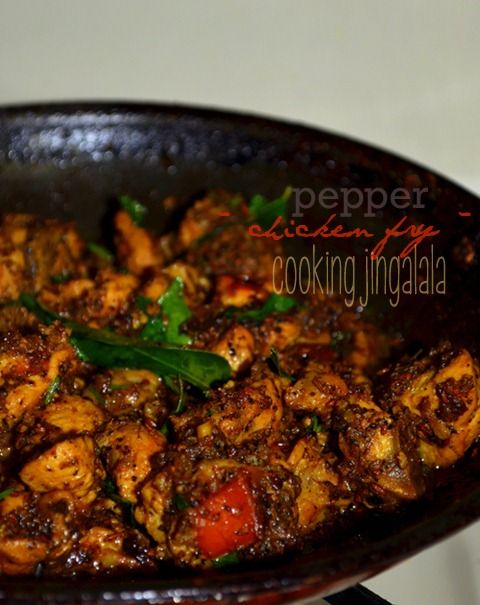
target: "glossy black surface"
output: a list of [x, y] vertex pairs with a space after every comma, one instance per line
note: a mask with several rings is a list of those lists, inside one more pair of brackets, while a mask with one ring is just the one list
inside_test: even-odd
[[[376, 300], [369, 311], [380, 323], [405, 334], [405, 350], [426, 347], [445, 337], [475, 347], [480, 340], [479, 303], [479, 271], [477, 262], [465, 269], [458, 261], [458, 250], [468, 239], [478, 253], [480, 226], [478, 198], [427, 170], [379, 150], [323, 131], [256, 117], [184, 107], [101, 104], [3, 108], [0, 113], [0, 210], [30, 211], [77, 221], [84, 236], [93, 239], [102, 235], [114, 199], [124, 192], [136, 196], [149, 205], [152, 226], [160, 230], [172, 218], [164, 215], [159, 202], [169, 193], [187, 199], [200, 190], [219, 186], [248, 195], [258, 192], [275, 196], [288, 184], [312, 187], [383, 187], [390, 191], [408, 182], [429, 188], [427, 207], [416, 219], [434, 224], [442, 230], [434, 244], [448, 262], [448, 296], [407, 299], [395, 311]], [[183, 600], [237, 599], [267, 591], [292, 590], [301, 587], [316, 587], [324, 594], [352, 585], [462, 527], [480, 516], [480, 462], [475, 452], [457, 468], [446, 473], [443, 482], [421, 501], [407, 506], [399, 513], [373, 517], [331, 539], [323, 540], [304, 553], [230, 570], [194, 574], [166, 568], [156, 578], [102, 578], [66, 580], [0, 578], [0, 594], [5, 600], [70, 602], [135, 601], [167, 602]], [[376, 220], [379, 228], [396, 220], [402, 214], [388, 207]], [[472, 218], [458, 217], [459, 210], [472, 212]], [[362, 224], [362, 217], [354, 214], [351, 225]]]

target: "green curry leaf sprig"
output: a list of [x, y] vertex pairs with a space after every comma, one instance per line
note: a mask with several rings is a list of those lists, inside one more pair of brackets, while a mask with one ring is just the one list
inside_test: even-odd
[[147, 214], [147, 208], [142, 204], [135, 199], [127, 195], [122, 195], [119, 199], [120, 205], [124, 211], [128, 214], [136, 226], [140, 227], [144, 227]]
[[250, 221], [259, 224], [263, 229], [267, 229], [272, 226], [272, 225], [279, 216], [286, 220], [288, 216], [288, 202], [293, 190], [289, 185], [284, 191], [281, 196], [271, 201], [261, 194], [257, 194], [252, 197], [249, 204], [249, 215]]
[[179, 377], [191, 384], [205, 391], [214, 383], [227, 381], [231, 376], [230, 366], [223, 357], [206, 351], [179, 348], [165, 345], [159, 345], [142, 340], [120, 335], [110, 331], [92, 328], [64, 318], [47, 309], [36, 300], [35, 296], [23, 292], [20, 298], [20, 303], [33, 313], [43, 323], [50, 325], [53, 321], [58, 320], [71, 330], [70, 341], [83, 361], [100, 367], [142, 369], [149, 370], [163, 378], [172, 377]]
[[229, 314], [241, 322], [246, 322], [251, 321], [258, 324], [271, 315], [285, 313], [293, 309], [297, 305], [297, 301], [294, 298], [274, 293], [273, 292], [259, 308], [243, 310], [239, 309], [230, 309]]
[[181, 327], [191, 316], [191, 312], [185, 301], [184, 294], [184, 284], [180, 277], [176, 277], [165, 292], [158, 301], [162, 312], [159, 316], [150, 317], [140, 335], [142, 339], [149, 341], [174, 345], [189, 345], [193, 342], [189, 336], [181, 332]]

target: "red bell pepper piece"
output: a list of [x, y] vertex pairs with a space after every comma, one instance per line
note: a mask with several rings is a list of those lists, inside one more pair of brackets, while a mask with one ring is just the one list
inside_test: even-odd
[[257, 521], [254, 498], [246, 475], [241, 473], [228, 482], [219, 490], [211, 495], [198, 507], [195, 522], [198, 545], [204, 557], [210, 559], [214, 559], [242, 547], [252, 544], [257, 538]]

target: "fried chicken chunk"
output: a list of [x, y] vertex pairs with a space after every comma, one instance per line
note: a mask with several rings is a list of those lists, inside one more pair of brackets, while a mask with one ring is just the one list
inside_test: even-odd
[[0, 503], [0, 572], [7, 575], [31, 573], [39, 562], [43, 561], [49, 551], [50, 535], [50, 529], [43, 518], [38, 516], [32, 495], [20, 488]]
[[116, 482], [120, 495], [127, 500], [133, 502], [137, 500], [137, 487], [145, 480], [152, 468], [152, 457], [162, 451], [166, 445], [166, 440], [163, 434], [135, 422], [121, 423], [115, 422], [98, 438], [99, 445], [104, 449], [107, 461], [107, 467]]
[[338, 445], [344, 457], [344, 468], [352, 484], [365, 483], [373, 493], [384, 499], [415, 499], [423, 492], [424, 486], [421, 474], [421, 467], [415, 446], [415, 440], [411, 435], [407, 427], [395, 421], [392, 416], [380, 408], [373, 402], [368, 383], [359, 385], [345, 398], [338, 403], [335, 409], [333, 421], [334, 430], [338, 432]]
[[86, 436], [63, 440], [57, 443], [38, 456], [26, 463], [20, 472], [20, 478], [32, 491], [41, 493], [59, 490], [71, 491], [79, 501], [83, 503], [91, 502], [96, 496], [96, 464], [93, 438]]
[[283, 408], [281, 398], [280, 380], [275, 376], [267, 374], [252, 380], [240, 389], [224, 389], [220, 396], [213, 403], [213, 412], [210, 419], [211, 423], [219, 430], [230, 443], [239, 445], [248, 440], [256, 440], [269, 438], [279, 430], [283, 414]]
[[82, 398], [76, 395], [60, 395], [56, 400], [43, 407], [26, 414], [24, 418], [16, 428], [16, 447], [24, 454], [39, 446], [54, 442], [62, 437], [85, 434], [94, 434], [105, 421], [105, 416], [102, 410], [90, 400]]
[[55, 325], [36, 334], [24, 336], [19, 333], [12, 333], [0, 342], [0, 384], [3, 388], [0, 394], [0, 421], [5, 429], [10, 429], [18, 423], [26, 412], [32, 410], [41, 403], [47, 391], [55, 380], [60, 380], [62, 376], [79, 372], [80, 363], [73, 348], [68, 341], [66, 333], [62, 326]]
[[391, 374], [384, 396], [385, 405], [398, 417], [406, 416], [415, 427], [419, 438], [419, 453], [424, 463], [430, 466], [447, 466], [453, 464], [462, 457], [480, 433], [479, 366], [468, 351], [464, 349], [453, 351], [448, 348], [434, 352], [426, 358], [411, 363], [398, 365]]
[[348, 387], [346, 383], [339, 374], [327, 367], [311, 361], [307, 366], [304, 376], [287, 388], [285, 395], [285, 404], [294, 410], [308, 412], [315, 414], [324, 421], [328, 421], [336, 403], [348, 394]]
[[347, 501], [344, 487], [342, 493], [340, 477], [335, 470], [336, 458], [332, 453], [326, 453], [315, 437], [311, 436], [300, 439], [295, 445], [286, 462], [286, 466], [294, 472], [301, 482], [301, 491], [297, 498], [297, 503], [300, 525], [304, 530], [308, 531], [314, 528], [338, 505], [345, 506]]
[[65, 224], [53, 219], [43, 219], [29, 215], [19, 214], [7, 214], [3, 218], [0, 228], [0, 301], [16, 299], [22, 291], [33, 291], [38, 292], [43, 287], [49, 284], [52, 277], [83, 274], [84, 269], [80, 261], [84, 249], [84, 245], [73, 225]]
[[157, 544], [157, 552], [161, 558], [166, 557], [168, 552], [166, 542], [167, 537], [166, 532], [164, 516], [170, 505], [172, 497], [172, 479], [171, 474], [166, 471], [161, 471], [144, 484], [141, 490], [140, 495], [139, 502], [135, 509], [135, 517], [136, 521], [144, 526], [150, 536], [154, 539]]
[[227, 330], [213, 346], [212, 352], [222, 356], [227, 360], [234, 374], [244, 371], [252, 364], [254, 359], [255, 341], [252, 332], [242, 325], [235, 325]]
[[120, 211], [115, 215], [116, 242], [118, 257], [127, 269], [132, 273], [136, 275], [142, 274], [145, 270], [157, 267], [161, 265], [162, 261], [160, 253], [151, 234], [144, 229], [136, 225], [129, 214], [124, 211]]

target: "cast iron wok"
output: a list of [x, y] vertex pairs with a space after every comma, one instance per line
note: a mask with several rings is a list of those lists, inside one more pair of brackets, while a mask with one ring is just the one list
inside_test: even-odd
[[[326, 187], [383, 187], [390, 191], [401, 185], [427, 187], [426, 208], [408, 214], [420, 222], [433, 224], [442, 231], [435, 241], [436, 253], [445, 255], [448, 269], [447, 296], [405, 297], [395, 310], [385, 305], [384, 297], [372, 302], [370, 313], [387, 328], [403, 334], [403, 351], [425, 349], [443, 338], [475, 348], [479, 338], [479, 263], [462, 260], [473, 250], [478, 254], [480, 227], [477, 198], [431, 171], [372, 147], [316, 129], [247, 115], [176, 106], [97, 103], [8, 107], [0, 110], [0, 211], [25, 211], [77, 221], [82, 234], [89, 239], [103, 238], [113, 200], [125, 192], [137, 197], [149, 206], [152, 225], [160, 229], [176, 218], [164, 213], [160, 201], [169, 193], [187, 200], [197, 191], [219, 186], [248, 195], [259, 192], [272, 196], [281, 192], [287, 184], [315, 189]], [[356, 583], [431, 544], [480, 517], [480, 459], [474, 449], [461, 464], [442, 475], [442, 481], [420, 501], [406, 506], [399, 513], [370, 516], [334, 538], [317, 540], [303, 552], [255, 564], [211, 572], [185, 572], [169, 567], [154, 577], [135, 577], [58, 579], [0, 578], [0, 597], [9, 601], [83, 602], [132, 601], [168, 602], [218, 600], [238, 600], [270, 592], [307, 590], [327, 594]], [[395, 222], [402, 214], [389, 205], [375, 220], [378, 227]], [[363, 222], [361, 209], [350, 219], [352, 226]], [[471, 213], [471, 217], [459, 217], [459, 211]]]

